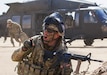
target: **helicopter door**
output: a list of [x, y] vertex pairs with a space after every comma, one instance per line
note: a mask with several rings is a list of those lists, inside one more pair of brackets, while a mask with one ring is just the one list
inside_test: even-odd
[[95, 37], [95, 38], [102, 35], [100, 23], [98, 23], [98, 20], [94, 11], [85, 11], [83, 12], [82, 10], [83, 14], [82, 12], [83, 18], [83, 25], [82, 23], [83, 27], [82, 26], [84, 34], [89, 36], [90, 37]]
[[[79, 35], [81, 32], [81, 27], [79, 23], [80, 23], [80, 18], [79, 20], [80, 14], [79, 12], [72, 12], [72, 14], [71, 12], [69, 16], [68, 14], [69, 20], [66, 18], [65, 22], [66, 28], [65, 34], [65, 38], [70, 38], [70, 39], [74, 37]], [[71, 19], [71, 17], [72, 17], [72, 18]]]

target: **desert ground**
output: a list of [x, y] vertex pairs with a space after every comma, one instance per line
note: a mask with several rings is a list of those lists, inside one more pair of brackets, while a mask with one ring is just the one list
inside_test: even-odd
[[[84, 42], [82, 41], [84, 40], [76, 40], [71, 43], [71, 45], [67, 44], [69, 52], [71, 52], [73, 54], [87, 55], [89, 53], [93, 54], [91, 55], [91, 59], [95, 59], [104, 61], [104, 63], [107, 59], [107, 39], [102, 40], [104, 41], [98, 39], [97, 41], [96, 39], [92, 46], [85, 46]], [[14, 51], [19, 48], [19, 44], [15, 41], [15, 47], [13, 47], [10, 41], [10, 40], [9, 36], [5, 43], [4, 42], [3, 43], [4, 39], [2, 36], [0, 39], [0, 75], [17, 75], [17, 71], [16, 73], [15, 68], [17, 64], [18, 63], [11, 60], [11, 56], [13, 52]], [[100, 66], [101, 66], [102, 63], [98, 62], [90, 61], [90, 63], [88, 71], [86, 74], [86, 75], [90, 75], [94, 70]], [[80, 73], [84, 71], [86, 71], [88, 64], [89, 64], [88, 61], [84, 61], [86, 62], [82, 62], [80, 69], [79, 73], [80, 71]], [[73, 66], [73, 67], [74, 72], [77, 64], [77, 61], [72, 59], [71, 61]]]

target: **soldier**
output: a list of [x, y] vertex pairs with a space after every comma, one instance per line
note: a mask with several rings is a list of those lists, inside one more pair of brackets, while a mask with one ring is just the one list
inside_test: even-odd
[[9, 32], [9, 35], [11, 39], [11, 42], [14, 48], [15, 46], [13, 39], [15, 39], [18, 43], [19, 41], [19, 47], [21, 44], [22, 43], [27, 39], [28, 39], [28, 36], [23, 32], [21, 27], [18, 23], [14, 22], [10, 19], [8, 19], [7, 22], [7, 28]]
[[107, 62], [104, 62], [102, 65], [95, 70], [94, 71], [91, 75], [107, 75]]
[[12, 54], [12, 59], [13, 61], [17, 61], [19, 62], [18, 67], [18, 72], [17, 70], [18, 75], [70, 75], [72, 71], [72, 67], [70, 59], [65, 55], [66, 56], [62, 55], [67, 52], [67, 49], [65, 45], [63, 40], [64, 34], [64, 23], [60, 20], [61, 16], [57, 11], [56, 13], [54, 13], [48, 16], [44, 19], [43, 28], [43, 35], [36, 36], [32, 37], [28, 40], [24, 42], [23, 46], [17, 50]]

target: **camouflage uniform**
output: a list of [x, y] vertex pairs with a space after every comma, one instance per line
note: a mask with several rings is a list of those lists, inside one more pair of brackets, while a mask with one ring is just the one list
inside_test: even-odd
[[[43, 42], [42, 41], [42, 36], [38, 36], [40, 37], [35, 37], [32, 39], [33, 45], [31, 48], [30, 46], [28, 51], [22, 51], [20, 50], [21, 48], [14, 52], [12, 56], [12, 60], [15, 61], [19, 61], [18, 68], [18, 75], [70, 75], [71, 71], [72, 72], [71, 64], [70, 60], [69, 62], [66, 62], [60, 61], [61, 57], [59, 56], [61, 53], [65, 53], [66, 51], [66, 50], [64, 45], [65, 44], [60, 41], [59, 40], [56, 46], [51, 48], [51, 47], [44, 46]], [[45, 50], [50, 50], [48, 49], [52, 49], [52, 53], [51, 51], [49, 54], [53, 53], [52, 54], [51, 56], [47, 56], [49, 55], [44, 53], [46, 53]], [[61, 67], [67, 63], [69, 63], [68, 67], [69, 66], [70, 67], [61, 68]], [[28, 44], [26, 43], [25, 43], [26, 45]], [[27, 59], [26, 57], [27, 55]], [[45, 58], [46, 57], [48, 58]], [[63, 65], [62, 65], [61, 64], [63, 64]]]
[[13, 21], [9, 19], [8, 21], [7, 19], [7, 26], [9, 33], [10, 39], [11, 37], [11, 44], [12, 42], [13, 46], [15, 46], [14, 43], [13, 39], [15, 39], [18, 43], [19, 41], [19, 45], [21, 45], [21, 43], [23, 43], [27, 38], [28, 40], [28, 36], [22, 31], [21, 27], [18, 23], [14, 22]]
[[91, 75], [107, 75], [107, 62], [105, 62], [102, 64], [103, 65], [99, 67], [95, 70], [94, 71]]

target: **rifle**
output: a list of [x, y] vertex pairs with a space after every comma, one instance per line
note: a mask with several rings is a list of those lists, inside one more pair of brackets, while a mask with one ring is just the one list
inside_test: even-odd
[[92, 61], [99, 62], [104, 62], [101, 60], [91, 59], [91, 53], [90, 53], [87, 55], [86, 56], [82, 55], [74, 54], [65, 53], [62, 55], [66, 58], [69, 58], [69, 61], [71, 59], [84, 61], [90, 61], [88, 62]]

